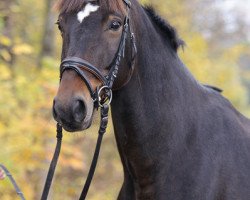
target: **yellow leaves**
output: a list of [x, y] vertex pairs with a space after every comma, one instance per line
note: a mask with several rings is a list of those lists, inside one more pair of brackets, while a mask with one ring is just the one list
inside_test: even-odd
[[[26, 176], [28, 177], [24, 177], [21, 181], [20, 179], [18, 180], [17, 180], [20, 186], [21, 191], [22, 189], [23, 194], [25, 194], [25, 198], [30, 200], [33, 199], [40, 199], [36, 197], [35, 194], [36, 191], [34, 189], [34, 183], [31, 182], [33, 181], [29, 181], [30, 179], [30, 177]], [[18, 199], [18, 197], [15, 198]]]
[[64, 145], [62, 149], [62, 155], [60, 160], [61, 164], [65, 167], [70, 167], [74, 169], [75, 170], [82, 170], [87, 167], [83, 164], [83, 154], [77, 147], [64, 143]]
[[240, 56], [241, 55], [245, 52], [245, 47], [242, 45], [238, 45], [231, 47], [232, 48], [226, 50], [223, 55], [223, 58], [226, 60], [228, 60], [236, 62], [237, 60]]
[[16, 79], [16, 83], [21, 85], [22, 84], [27, 84], [27, 78], [24, 76], [18, 76]]
[[0, 51], [0, 55], [5, 61], [10, 62], [11, 60], [11, 56], [8, 50], [4, 49], [3, 49], [1, 50]]
[[24, 44], [19, 44], [14, 46], [13, 49], [13, 53], [16, 55], [27, 55], [33, 53], [33, 49], [30, 45], [23, 43]]
[[70, 196], [74, 196], [76, 192], [76, 189], [71, 187], [68, 187], [67, 190], [67, 194]]
[[6, 48], [0, 48], [0, 55], [4, 60], [8, 62], [11, 61], [12, 56], [11, 56], [10, 52], [16, 55], [28, 55], [33, 53], [34, 52], [33, 47], [25, 43], [18, 42], [18, 40], [14, 42], [11, 41], [11, 39], [3, 35], [1, 36], [0, 37], [0, 45]]
[[74, 157], [70, 158], [66, 158], [62, 156], [60, 159], [62, 161], [60, 162], [63, 166], [68, 167], [70, 167], [74, 169], [75, 170], [82, 170], [84, 167], [83, 162], [81, 160], [73, 158]]
[[20, 6], [18, 5], [13, 4], [13, 6], [12, 4], [10, 8], [11, 12], [16, 13], [20, 12]]
[[10, 70], [7, 68], [7, 66], [0, 63], [0, 72], [1, 70], [0, 80], [5, 80], [10, 78], [11, 76]]
[[148, 3], [148, 0], [141, 0], [139, 1], [143, 4]]
[[0, 46], [4, 46], [1, 48], [0, 49], [0, 57], [2, 57], [5, 62], [10, 62], [12, 59], [12, 55], [10, 54], [18, 55], [16, 56], [24, 55], [28, 55], [33, 53], [34, 52], [33, 47], [25, 43], [16, 43], [16, 44], [11, 41], [11, 39], [3, 35], [4, 36], [0, 36]]
[[12, 42], [11, 41], [8, 37], [2, 35], [1, 37], [0, 35], [0, 44], [4, 46], [8, 46], [7, 47], [11, 46]]
[[4, 124], [0, 122], [0, 132], [3, 132], [5, 128]]

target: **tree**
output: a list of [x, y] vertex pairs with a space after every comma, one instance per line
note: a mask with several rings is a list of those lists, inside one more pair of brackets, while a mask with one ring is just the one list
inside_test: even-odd
[[46, 0], [44, 23], [44, 30], [42, 38], [42, 45], [40, 53], [38, 60], [38, 65], [41, 69], [42, 65], [42, 61], [44, 57], [52, 57], [54, 56], [55, 48], [54, 42], [55, 40], [55, 25], [54, 27], [55, 21], [55, 16], [52, 10], [53, 5], [54, 1], [52, 0]]
[[0, 2], [0, 8], [1, 14], [2, 28], [0, 29], [1, 33], [0, 44], [0, 58], [6, 62], [9, 66], [9, 67], [13, 68], [15, 59], [15, 54], [14, 54], [12, 49], [13, 47], [12, 40], [13, 42], [13, 15], [11, 15], [11, 9], [15, 2], [14, 0], [4, 0]]

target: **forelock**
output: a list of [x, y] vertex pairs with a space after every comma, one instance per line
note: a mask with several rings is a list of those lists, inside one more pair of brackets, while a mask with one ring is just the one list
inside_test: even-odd
[[101, 8], [110, 12], [117, 12], [118, 10], [123, 11], [125, 6], [123, 1], [121, 0], [99, 0], [95, 1], [85, 0], [58, 0], [58, 1], [55, 6], [56, 9], [61, 13], [69, 13], [78, 12], [83, 9], [86, 4], [89, 3], [93, 2], [93, 4], [98, 4]]

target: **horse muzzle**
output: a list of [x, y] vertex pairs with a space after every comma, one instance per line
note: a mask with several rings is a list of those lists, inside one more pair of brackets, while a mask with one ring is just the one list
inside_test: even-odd
[[76, 97], [78, 98], [73, 98], [67, 103], [66, 103], [62, 101], [58, 98], [57, 97], [54, 99], [53, 108], [53, 116], [56, 121], [60, 124], [61, 124], [64, 129], [69, 132], [73, 132], [80, 131], [84, 130], [90, 127], [92, 122], [93, 111], [94, 105], [93, 107], [93, 102], [88, 102], [86, 101], [82, 98]]

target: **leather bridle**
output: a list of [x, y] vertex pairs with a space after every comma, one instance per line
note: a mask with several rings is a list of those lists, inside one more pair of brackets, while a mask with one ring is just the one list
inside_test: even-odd
[[[124, 22], [123, 29], [120, 42], [115, 56], [112, 62], [109, 67], [109, 72], [107, 75], [103, 75], [98, 68], [91, 64], [87, 61], [83, 59], [76, 57], [69, 57], [63, 60], [60, 67], [60, 80], [62, 79], [63, 73], [67, 70], [74, 70], [80, 77], [85, 83], [89, 91], [94, 103], [94, 106], [97, 110], [100, 106], [101, 118], [100, 127], [98, 133], [98, 137], [96, 146], [94, 154], [87, 178], [79, 200], [85, 200], [94, 174], [98, 159], [103, 136], [106, 131], [107, 126], [108, 122], [108, 118], [109, 106], [112, 100], [112, 93], [114, 82], [117, 78], [122, 59], [125, 57], [126, 41], [128, 40], [128, 36], [130, 36], [130, 45], [132, 45], [131, 56], [131, 68], [133, 68], [133, 64], [137, 51], [135, 39], [134, 34], [131, 30], [130, 19], [130, 14], [131, 4], [130, 0], [123, 0], [126, 5], [127, 9], [127, 14], [125, 17]], [[54, 174], [60, 152], [62, 139], [63, 136], [62, 131], [62, 127], [58, 122], [57, 127], [57, 143], [53, 158], [50, 165], [43, 191], [42, 195], [41, 200], [47, 200]], [[93, 75], [100, 81], [102, 85], [95, 90], [91, 84], [87, 76], [86, 72], [87, 72]], [[125, 83], [125, 84], [129, 81], [130, 77]]]
[[[92, 99], [96, 108], [101, 107], [103, 103], [108, 102], [110, 105], [112, 98], [112, 91], [114, 82], [118, 75], [119, 69], [121, 63], [122, 57], [123, 59], [125, 55], [126, 41], [130, 35], [130, 43], [132, 48], [131, 53], [131, 65], [133, 65], [134, 60], [137, 52], [136, 44], [134, 34], [131, 30], [130, 21], [130, 14], [131, 2], [128, 0], [123, 0], [127, 7], [127, 15], [125, 16], [122, 34], [118, 48], [113, 60], [108, 67], [109, 71], [107, 75], [103, 75], [98, 68], [87, 61], [81, 58], [77, 57], [68, 57], [63, 60], [60, 67], [60, 80], [61, 80], [64, 72], [68, 70], [74, 70], [85, 83], [90, 93]], [[93, 75], [100, 81], [102, 85], [96, 89], [94, 89], [86, 74], [87, 72]], [[133, 68], [133, 66], [129, 67]]]

